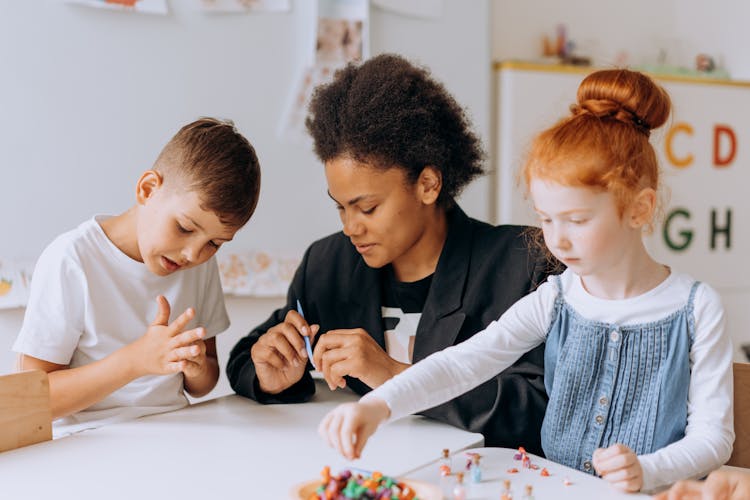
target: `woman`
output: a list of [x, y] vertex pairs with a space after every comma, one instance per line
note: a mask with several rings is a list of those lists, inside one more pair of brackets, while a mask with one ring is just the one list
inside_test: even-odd
[[[360, 65], [351, 64], [336, 74], [334, 81], [315, 90], [307, 123], [318, 156], [325, 165], [328, 193], [340, 214], [344, 230], [310, 245], [290, 287], [286, 304], [233, 348], [226, 371], [235, 392], [264, 403], [305, 401], [315, 392], [302, 336], [314, 339], [313, 365], [321, 371], [331, 389], [347, 386], [362, 395], [432, 353], [470, 338], [544, 280], [550, 266], [533, 248], [529, 227], [494, 226], [469, 218], [454, 201], [461, 189], [482, 172], [482, 147], [458, 103], [425, 69], [418, 68], [396, 55], [380, 55]], [[543, 383], [543, 346], [528, 353], [503, 373], [464, 395], [422, 414], [483, 435], [487, 446], [524, 447], [541, 454], [539, 433], [547, 399]]]

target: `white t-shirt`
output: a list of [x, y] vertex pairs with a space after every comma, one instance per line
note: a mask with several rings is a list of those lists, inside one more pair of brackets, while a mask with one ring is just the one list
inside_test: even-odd
[[[190, 306], [197, 313], [186, 329], [204, 326], [209, 338], [227, 329], [229, 325], [215, 257], [201, 265], [163, 277], [152, 274], [145, 265], [128, 257], [109, 240], [99, 223], [108, 216], [97, 216], [55, 239], [40, 256], [33, 273], [30, 296], [21, 330], [13, 346], [14, 351], [57, 364], [79, 367], [101, 359], [141, 337], [155, 318], [157, 311], [156, 297], [163, 294], [171, 304], [171, 322]], [[136, 379], [85, 410], [55, 421], [54, 434], [58, 436], [109, 423], [177, 409], [188, 405], [183, 390], [183, 376], [182, 372], [174, 374], [146, 376]]]
[[[688, 420], [685, 438], [653, 453], [639, 457], [644, 473], [644, 490], [651, 490], [669, 484], [681, 478], [702, 476], [723, 464], [730, 456], [734, 439], [733, 410], [732, 346], [725, 329], [724, 311], [718, 293], [704, 282], [698, 287], [694, 300], [695, 338], [690, 352], [691, 372], [688, 399]], [[391, 410], [391, 419], [422, 411], [454, 398], [493, 377], [516, 361], [521, 355], [544, 342], [551, 323], [557, 291], [556, 284], [549, 280], [517, 302], [484, 330], [462, 343], [431, 355], [364, 396], [363, 400], [378, 398], [385, 401]], [[625, 326], [659, 320], [685, 306], [694, 280], [688, 275], [672, 271], [669, 277], [653, 289], [639, 296], [621, 300], [607, 300], [592, 296], [584, 289], [579, 276], [567, 269], [561, 276], [564, 298], [570, 306], [586, 319]]]

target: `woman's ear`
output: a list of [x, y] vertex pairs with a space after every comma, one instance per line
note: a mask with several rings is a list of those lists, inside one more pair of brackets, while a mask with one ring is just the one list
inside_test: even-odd
[[432, 204], [436, 203], [442, 188], [442, 174], [435, 166], [425, 166], [421, 172], [417, 181], [417, 192], [420, 199], [424, 204]]
[[632, 228], [641, 228], [649, 225], [652, 221], [655, 213], [657, 202], [657, 195], [654, 189], [650, 188], [645, 188], [638, 193], [634, 199], [631, 206], [632, 208], [629, 215], [629, 223]]
[[136, 199], [138, 204], [144, 204], [163, 184], [163, 178], [160, 173], [154, 170], [148, 170], [143, 172], [137, 182], [136, 189]]

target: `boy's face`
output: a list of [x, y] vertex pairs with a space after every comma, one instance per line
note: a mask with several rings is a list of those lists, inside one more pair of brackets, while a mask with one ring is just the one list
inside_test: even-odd
[[222, 244], [232, 239], [238, 228], [225, 225], [215, 213], [202, 209], [198, 193], [185, 189], [181, 186], [165, 185], [157, 172], [149, 171], [139, 180], [138, 191], [137, 244], [141, 259], [150, 271], [156, 275], [163, 276], [202, 264], [215, 254]]

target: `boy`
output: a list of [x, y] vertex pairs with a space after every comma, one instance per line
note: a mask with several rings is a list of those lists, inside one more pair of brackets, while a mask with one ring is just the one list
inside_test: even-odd
[[[153, 168], [142, 173], [136, 185], [136, 204], [118, 216], [97, 216], [55, 239], [43, 252], [36, 265], [23, 325], [12, 350], [19, 353], [18, 369], [40, 369], [49, 373], [50, 399], [56, 436], [144, 415], [174, 410], [188, 404], [183, 389], [196, 398], [206, 394], [215, 386], [219, 374], [214, 335], [229, 327], [214, 253], [248, 221], [257, 205], [260, 183], [259, 165], [254, 149], [230, 121], [202, 118], [183, 127], [164, 147]], [[172, 318], [172, 311], [182, 313]]]

